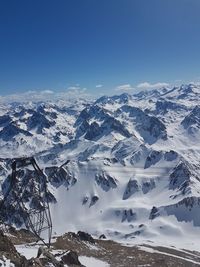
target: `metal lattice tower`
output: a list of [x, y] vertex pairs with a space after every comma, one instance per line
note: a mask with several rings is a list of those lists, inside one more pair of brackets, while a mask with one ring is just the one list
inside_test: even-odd
[[[36, 237], [49, 247], [51, 242], [52, 230], [52, 223], [49, 205], [49, 197], [47, 189], [48, 178], [43, 172], [38, 165], [36, 161], [33, 157], [28, 158], [20, 158], [13, 161], [12, 166], [12, 174], [8, 178], [8, 185], [5, 191], [4, 197], [0, 205], [0, 217], [4, 217], [9, 218], [11, 211], [16, 212], [20, 214], [20, 218], [28, 230], [32, 232]], [[48, 238], [48, 242], [45, 242], [42, 236], [43, 231], [47, 234]], [[33, 170], [27, 169], [27, 166], [32, 166]]]

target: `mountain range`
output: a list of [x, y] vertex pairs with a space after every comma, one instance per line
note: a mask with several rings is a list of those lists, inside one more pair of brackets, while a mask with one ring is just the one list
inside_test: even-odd
[[[102, 97], [93, 101], [85, 99], [71, 103], [55, 102], [2, 104], [0, 111], [0, 171], [1, 199], [5, 193], [11, 170], [10, 164], [11, 159], [34, 156], [41, 167], [49, 178], [48, 187], [54, 234], [61, 234], [67, 231], [84, 230], [97, 236], [104, 234], [110, 238], [126, 242], [154, 242], [158, 244], [167, 244], [187, 248], [198, 248], [197, 241], [200, 231], [200, 94], [200, 86], [193, 84], [170, 88], [165, 88], [149, 91], [144, 91], [133, 95], [125, 93], [120, 95]], [[23, 226], [23, 222], [17, 220], [20, 216], [16, 211], [5, 217], [5, 221], [19, 227]], [[35, 171], [27, 166], [25, 171], [20, 177], [22, 185]], [[24, 193], [24, 198], [27, 203], [33, 203], [30, 186]]]

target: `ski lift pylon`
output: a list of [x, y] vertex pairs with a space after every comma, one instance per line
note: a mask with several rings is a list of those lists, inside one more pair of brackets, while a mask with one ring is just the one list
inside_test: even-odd
[[[0, 205], [0, 214], [7, 211], [7, 206], [11, 205], [17, 210], [21, 211], [21, 215], [26, 228], [30, 231], [40, 240], [46, 245], [50, 247], [52, 232], [52, 223], [50, 209], [49, 205], [48, 192], [47, 188], [48, 178], [40, 168], [33, 156], [28, 158], [18, 158], [13, 161], [11, 165], [12, 169], [12, 173], [10, 177], [9, 185], [3, 198]], [[20, 179], [19, 175], [20, 171], [29, 166], [32, 166], [34, 171], [34, 176], [26, 177], [26, 181], [24, 184], [20, 184]], [[31, 188], [28, 187], [32, 187], [31, 192], [32, 205], [28, 202], [24, 195], [26, 190]], [[42, 235], [43, 231], [47, 233], [48, 243], [43, 239]]]

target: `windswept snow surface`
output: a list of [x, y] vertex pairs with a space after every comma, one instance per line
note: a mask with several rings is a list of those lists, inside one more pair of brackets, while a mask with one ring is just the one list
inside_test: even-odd
[[107, 263], [100, 260], [96, 259], [92, 257], [80, 256], [82, 257], [79, 257], [81, 263], [87, 267], [108, 267], [111, 266]]
[[34, 245], [31, 246], [31, 244], [26, 244], [28, 245], [22, 244], [24, 245], [15, 245], [16, 250], [22, 255], [26, 257], [26, 259], [36, 258], [37, 257], [39, 245], [38, 246], [34, 244]]
[[[200, 95], [200, 87], [194, 84], [190, 84], [179, 87], [143, 92], [133, 95], [123, 94], [119, 96], [107, 97], [102, 97], [93, 103], [81, 100], [80, 104], [61, 106], [57, 103], [43, 103], [24, 105], [12, 105], [0, 112], [0, 146], [1, 152], [0, 173], [2, 188], [10, 171], [9, 158], [34, 155], [49, 178], [48, 189], [52, 196], [50, 205], [52, 217], [54, 234], [59, 235], [69, 231], [84, 230], [98, 237], [103, 233], [109, 238], [134, 244], [151, 242], [162, 245], [199, 250], [200, 220], [199, 210], [200, 206], [200, 126], [199, 117]], [[11, 222], [15, 221], [11, 214]], [[28, 179], [25, 174], [24, 179]]]
[[[171, 253], [162, 252], [156, 249], [151, 248], [143, 246], [139, 246], [138, 248], [144, 251], [151, 253], [156, 253], [160, 254], [165, 255], [179, 259], [181, 259], [189, 263], [193, 263], [199, 265], [200, 265], [199, 261], [194, 261], [196, 260], [189, 259], [185, 257], [180, 257], [182, 256], [175, 255]], [[190, 254], [193, 256], [195, 255]], [[187, 252], [186, 253], [187, 255]]]

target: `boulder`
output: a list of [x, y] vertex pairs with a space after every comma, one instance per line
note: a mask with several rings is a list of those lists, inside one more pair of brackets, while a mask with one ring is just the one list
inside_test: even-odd
[[78, 233], [77, 234], [80, 239], [80, 240], [85, 241], [87, 241], [94, 244], [95, 242], [95, 241], [91, 235], [87, 233], [82, 231], [78, 231]]
[[83, 266], [80, 262], [78, 258], [78, 254], [74, 251], [70, 250], [72, 251], [68, 251], [66, 255], [65, 253], [64, 257], [63, 255], [61, 259], [64, 264], [71, 265]]

